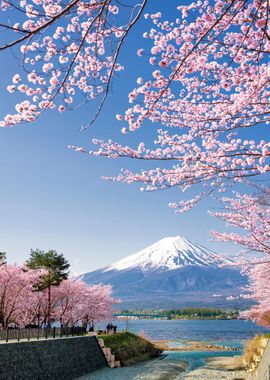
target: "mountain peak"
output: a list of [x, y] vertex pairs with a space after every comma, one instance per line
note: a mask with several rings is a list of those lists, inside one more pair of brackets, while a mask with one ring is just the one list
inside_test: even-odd
[[[103, 283], [112, 285], [114, 296], [121, 298], [123, 302], [120, 307], [134, 309], [151, 307], [156, 308], [187, 307], [195, 307], [201, 305], [202, 300], [209, 306], [217, 307], [224, 306], [225, 298], [229, 295], [238, 296], [241, 290], [247, 283], [247, 278], [243, 277], [239, 270], [226, 265], [232, 262], [217, 255], [200, 245], [192, 242], [180, 236], [166, 237], [133, 255], [127, 257], [107, 267], [86, 273], [81, 277], [86, 283], [95, 284]], [[221, 297], [215, 297], [217, 293]]]
[[174, 237], [166, 237], [138, 252], [119, 261], [104, 269], [104, 273], [113, 270], [120, 271], [137, 268], [145, 272], [152, 271], [156, 271], [160, 272], [182, 268], [186, 266], [215, 267], [220, 266], [218, 265], [229, 263], [229, 260], [220, 257], [201, 245], [192, 242], [179, 235]]

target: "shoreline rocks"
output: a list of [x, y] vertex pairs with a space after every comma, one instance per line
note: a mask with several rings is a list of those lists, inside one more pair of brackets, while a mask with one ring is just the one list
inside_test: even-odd
[[206, 343], [208, 342], [193, 341], [189, 342], [185, 342], [185, 345], [182, 345], [178, 347], [174, 347], [170, 346], [171, 341], [167, 340], [161, 340], [157, 341], [153, 341], [153, 344], [157, 347], [164, 351], [231, 351], [238, 352], [241, 350], [237, 347], [232, 347]]

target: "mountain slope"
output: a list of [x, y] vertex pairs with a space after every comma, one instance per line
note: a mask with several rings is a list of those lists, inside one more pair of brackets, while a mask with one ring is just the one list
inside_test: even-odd
[[224, 298], [229, 295], [237, 295], [246, 283], [246, 278], [241, 275], [239, 271], [230, 267], [231, 261], [221, 257], [201, 246], [191, 242], [181, 236], [165, 238], [133, 255], [127, 257], [107, 267], [84, 274], [81, 278], [88, 283], [103, 283], [112, 285], [114, 294], [122, 299], [126, 307], [138, 306], [145, 307], [155, 306], [164, 307], [175, 305], [181, 306], [195, 305], [203, 303], [210, 305], [224, 304]]
[[178, 269], [190, 265], [196, 265], [206, 267], [219, 265], [229, 263], [229, 261], [218, 256], [207, 249], [197, 244], [192, 243], [183, 237], [178, 236], [176, 237], [168, 237], [161, 240], [137, 253], [119, 261], [105, 269], [105, 271], [116, 270], [125, 270], [133, 268], [139, 268], [144, 271], [161, 271]]

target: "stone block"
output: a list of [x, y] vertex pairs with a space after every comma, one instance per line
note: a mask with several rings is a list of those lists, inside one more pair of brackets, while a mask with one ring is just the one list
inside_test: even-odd
[[102, 339], [98, 339], [98, 342], [101, 348], [104, 348], [104, 340]]

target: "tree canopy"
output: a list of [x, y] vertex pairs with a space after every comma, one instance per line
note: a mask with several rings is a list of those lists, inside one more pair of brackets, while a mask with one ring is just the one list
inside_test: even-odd
[[42, 269], [45, 270], [45, 274], [41, 275], [38, 282], [34, 283], [34, 287], [38, 291], [42, 291], [48, 288], [48, 293], [47, 314], [46, 312], [47, 319], [46, 321], [49, 327], [51, 324], [52, 294], [52, 287], [57, 287], [61, 285], [62, 281], [67, 279], [69, 274], [68, 270], [70, 266], [68, 262], [63, 255], [58, 253], [54, 250], [50, 250], [46, 252], [38, 249], [34, 250], [31, 250], [30, 258], [26, 263], [27, 267], [32, 270], [38, 270]]
[[[92, 323], [112, 318], [113, 307], [117, 300], [113, 299], [111, 295], [111, 287], [103, 285], [89, 285], [81, 281], [72, 279], [64, 279], [59, 286], [54, 286], [51, 290], [50, 309], [48, 309], [48, 297], [46, 289], [38, 291], [33, 288], [43, 274], [43, 270], [25, 270], [24, 266], [5, 264], [0, 267], [0, 327], [7, 328], [12, 325], [20, 327], [24, 327], [30, 324], [41, 326], [48, 325], [52, 321], [56, 321], [60, 323], [64, 326], [74, 326], [82, 323], [86, 326]], [[48, 317], [48, 311], [50, 311], [50, 315]]]
[[30, 258], [26, 262], [27, 267], [33, 270], [40, 269], [44, 269], [46, 272], [41, 278], [37, 285], [37, 290], [43, 290], [51, 286], [59, 286], [63, 280], [68, 278], [69, 270], [70, 265], [63, 255], [58, 253], [54, 250], [50, 250], [46, 252], [38, 249], [34, 250], [31, 250]]

